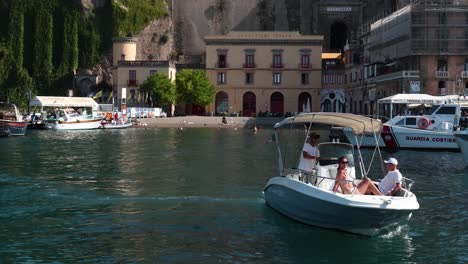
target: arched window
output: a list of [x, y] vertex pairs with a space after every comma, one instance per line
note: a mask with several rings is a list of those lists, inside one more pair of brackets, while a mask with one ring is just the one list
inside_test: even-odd
[[121, 61], [125, 61], [125, 54], [121, 54]]
[[254, 93], [252, 92], [246, 92], [243, 96], [243, 115], [246, 116], [255, 116], [256, 112], [256, 97]]
[[229, 111], [229, 98], [227, 93], [223, 91], [216, 93], [215, 102], [215, 110], [217, 114], [222, 113], [228, 113]]
[[298, 98], [298, 112], [308, 112], [306, 111], [307, 109], [309, 113], [311, 110], [311, 97], [309, 93], [305, 92], [304, 92], [300, 94]]
[[280, 92], [276, 92], [272, 94], [270, 98], [270, 112], [274, 114], [280, 114], [284, 113], [284, 97]]
[[346, 43], [347, 38], [347, 33], [348, 29], [345, 23], [341, 22], [336, 22], [331, 25], [330, 32], [330, 48], [334, 50], [339, 50], [343, 51], [343, 49]]

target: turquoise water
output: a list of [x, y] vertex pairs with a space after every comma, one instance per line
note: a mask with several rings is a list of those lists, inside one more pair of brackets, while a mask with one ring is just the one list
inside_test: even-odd
[[77, 132], [29, 131], [25, 137], [0, 138], [0, 263], [322, 263], [468, 263], [467, 243], [467, 204], [468, 170], [464, 169], [461, 153], [445, 152], [401, 151], [394, 154], [400, 161], [402, 174], [416, 181], [413, 190], [418, 197], [421, 208], [408, 223], [387, 234], [376, 237], [366, 237], [303, 225], [280, 215], [265, 205], [261, 190], [276, 170], [274, 146], [265, 144], [272, 131], [262, 130], [256, 134], [246, 129], [147, 129], [133, 128], [125, 130], [105, 130]]

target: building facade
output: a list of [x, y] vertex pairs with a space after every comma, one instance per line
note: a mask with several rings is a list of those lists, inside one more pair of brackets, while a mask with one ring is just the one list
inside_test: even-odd
[[349, 101], [347, 111], [364, 115], [374, 113], [377, 106], [377, 100], [398, 93], [423, 93], [433, 95], [465, 95], [468, 91], [468, 3], [464, 1], [408, 1], [407, 5], [386, 16], [376, 20], [363, 23], [355, 33], [356, 38], [351, 40], [345, 48], [346, 75], [354, 78], [348, 78], [346, 85], [346, 96]]
[[113, 95], [117, 102], [121, 102], [123, 96], [122, 92], [126, 91], [125, 95], [127, 107], [146, 106], [146, 96], [139, 92], [138, 88], [147, 78], [156, 73], [161, 73], [167, 75], [170, 80], [175, 81], [176, 75], [176, 70], [174, 62], [170, 61], [137, 60], [137, 39], [129, 37], [121, 37], [117, 38], [113, 38], [113, 65], [112, 69], [113, 77]]
[[280, 116], [289, 115], [307, 110], [316, 111], [320, 110], [321, 68], [321, 60], [323, 37], [318, 35], [308, 36], [301, 35], [297, 32], [260, 32], [231, 32], [226, 35], [214, 35], [205, 37], [206, 47], [206, 68], [207, 76], [216, 87], [215, 102], [207, 107], [207, 111], [218, 114], [238, 114], [244, 116]]

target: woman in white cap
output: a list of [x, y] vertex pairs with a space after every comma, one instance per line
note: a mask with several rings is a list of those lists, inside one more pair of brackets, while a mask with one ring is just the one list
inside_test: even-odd
[[383, 161], [386, 165], [388, 172], [386, 175], [378, 185], [379, 190], [385, 195], [392, 196], [396, 193], [401, 189], [402, 175], [397, 168], [398, 162], [395, 158], [388, 158], [390, 159]]

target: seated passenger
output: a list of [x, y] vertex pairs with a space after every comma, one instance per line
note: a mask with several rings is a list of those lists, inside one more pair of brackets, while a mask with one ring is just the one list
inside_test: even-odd
[[[354, 188], [352, 180], [347, 173], [347, 166], [348, 162], [345, 156], [339, 158], [338, 163], [338, 168], [334, 187], [332, 188], [333, 192], [337, 191], [340, 186], [343, 194], [353, 194]], [[356, 186], [355, 194], [366, 194], [383, 195], [370, 179], [366, 177]]]
[[383, 161], [386, 165], [388, 172], [386, 175], [378, 185], [378, 189], [385, 195], [392, 196], [394, 195], [401, 189], [402, 175], [397, 168], [398, 162], [395, 158], [388, 158], [390, 159]]

